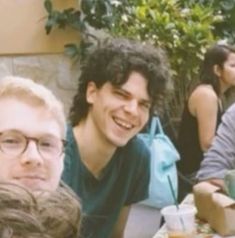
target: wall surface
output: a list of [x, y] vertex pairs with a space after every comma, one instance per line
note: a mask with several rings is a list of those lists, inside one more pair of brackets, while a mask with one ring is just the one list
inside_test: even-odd
[[[76, 90], [79, 71], [79, 65], [71, 61], [68, 57], [63, 55], [64, 48], [64, 44], [79, 41], [78, 33], [73, 32], [71, 29], [66, 31], [55, 29], [47, 36], [44, 27], [47, 13], [43, 6], [44, 0], [0, 0], [0, 78], [7, 75], [16, 75], [30, 78], [47, 86], [61, 99], [65, 106], [66, 114], [68, 111], [73, 97]], [[69, 7], [78, 6], [78, 0], [52, 0], [55, 9], [63, 9]]]
[[15, 75], [32, 78], [34, 81], [39, 82], [51, 89], [62, 101], [65, 106], [66, 115], [67, 114], [73, 97], [77, 87], [77, 81], [79, 73], [79, 67], [78, 63], [74, 63], [67, 57], [62, 54], [50, 54], [48, 55], [42, 55], [20, 56], [0, 56], [0, 78], [7, 75]]
[[[79, 40], [79, 34], [71, 29], [66, 29], [66, 31], [58, 29], [57, 30], [53, 30], [51, 34], [47, 35], [46, 34], [44, 27], [46, 20], [47, 13], [43, 4], [45, 0], [0, 0], [0, 54], [26, 54], [49, 53], [54, 53], [63, 52], [63, 47], [65, 43], [76, 42]], [[77, 0], [53, 0], [52, 2], [55, 9], [63, 9], [69, 7], [77, 6]]]

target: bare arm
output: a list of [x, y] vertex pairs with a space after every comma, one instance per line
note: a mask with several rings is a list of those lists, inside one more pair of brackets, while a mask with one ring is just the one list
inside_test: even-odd
[[221, 182], [217, 183], [224, 178], [225, 173], [229, 170], [235, 169], [235, 122], [234, 124], [235, 118], [235, 103], [226, 111], [222, 118], [222, 121], [217, 131], [217, 135], [215, 136], [212, 144], [209, 150], [205, 153], [203, 161], [201, 163], [200, 168], [197, 174], [198, 181], [212, 180], [219, 185], [221, 185]]
[[131, 206], [126, 206], [122, 208], [118, 219], [113, 231], [113, 233], [111, 237], [112, 238], [123, 238], [124, 234], [124, 230], [126, 225]]
[[217, 119], [218, 107], [218, 99], [214, 91], [208, 86], [199, 86], [195, 91], [190, 98], [189, 103], [189, 107], [191, 114], [195, 116], [197, 120], [198, 124], [198, 128], [199, 140], [202, 151], [207, 151], [210, 146], [215, 135]]
[[210, 179], [206, 181], [220, 188], [224, 191], [225, 191], [224, 184], [224, 183], [223, 179]]

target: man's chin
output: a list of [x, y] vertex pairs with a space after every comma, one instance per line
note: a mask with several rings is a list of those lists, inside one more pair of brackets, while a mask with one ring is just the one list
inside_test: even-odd
[[122, 147], [126, 145], [130, 140], [131, 139], [127, 139], [119, 138], [115, 140], [113, 140], [113, 144], [117, 147]]
[[16, 179], [18, 180], [13, 181], [17, 184], [24, 187], [29, 190], [34, 192], [35, 191], [43, 191], [41, 190], [47, 191], [52, 190], [49, 185], [45, 180], [33, 179]]

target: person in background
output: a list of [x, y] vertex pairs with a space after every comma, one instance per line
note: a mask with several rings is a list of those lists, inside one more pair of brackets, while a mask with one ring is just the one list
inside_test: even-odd
[[226, 111], [223, 116], [221, 124], [219, 126], [215, 137], [210, 148], [205, 154], [199, 170], [196, 177], [197, 181], [208, 181], [217, 186], [224, 188], [224, 177], [227, 171], [235, 169], [235, 110], [235, 103], [233, 103]]
[[143, 44], [137, 41], [119, 38], [104, 41], [93, 50], [83, 66], [78, 85], [78, 90], [73, 102], [70, 113], [71, 126], [69, 125], [67, 131], [68, 146], [66, 147], [65, 168], [63, 175], [64, 181], [78, 194], [82, 201], [84, 216], [81, 233], [84, 237], [95, 238], [122, 237], [131, 205], [148, 197], [148, 190], [150, 167], [149, 151], [142, 140], [135, 137], [148, 121], [150, 114], [158, 109], [170, 75], [168, 62], [163, 51], [148, 44]]
[[[181, 156], [178, 166], [179, 170], [187, 179], [193, 183], [203, 157], [203, 153], [207, 151], [211, 144], [216, 132], [217, 128], [221, 121], [221, 117], [223, 112], [223, 109], [221, 100], [225, 92], [230, 88], [235, 85], [235, 47], [223, 44], [216, 44], [209, 48], [205, 54], [204, 59], [202, 63], [200, 75], [200, 82], [192, 92], [186, 102], [179, 129], [177, 145], [178, 150]], [[184, 197], [186, 193], [190, 192], [192, 187], [191, 184], [187, 183], [180, 179], [180, 198]]]
[[55, 191], [38, 191], [36, 196], [32, 191], [18, 184], [5, 182], [0, 182], [0, 237], [3, 238], [73, 238], [79, 238], [79, 230], [81, 215], [80, 203], [74, 194], [72, 190], [67, 187], [60, 187]]

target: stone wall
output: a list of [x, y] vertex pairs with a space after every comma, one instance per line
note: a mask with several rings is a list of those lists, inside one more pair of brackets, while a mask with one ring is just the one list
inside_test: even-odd
[[64, 103], [66, 115], [67, 115], [74, 95], [76, 91], [78, 78], [79, 74], [79, 67], [78, 63], [75, 63], [70, 59], [62, 54], [46, 54], [48, 55], [41, 54], [43, 55], [11, 56], [0, 56], [0, 78], [7, 75], [15, 75], [30, 78], [37, 82], [39, 82], [51, 89], [56, 95]]

